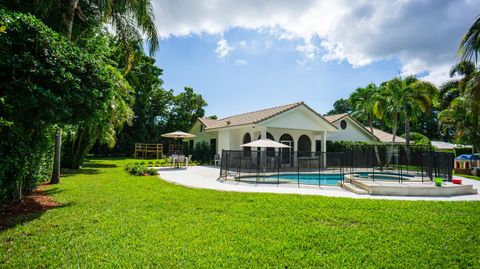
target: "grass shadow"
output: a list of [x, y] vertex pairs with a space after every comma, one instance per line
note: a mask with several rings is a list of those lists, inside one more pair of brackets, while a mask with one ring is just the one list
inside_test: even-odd
[[114, 168], [119, 167], [115, 164], [106, 164], [94, 163], [88, 162], [83, 165], [82, 168]]
[[101, 172], [100, 170], [96, 169], [90, 169], [86, 168], [76, 169], [63, 168], [61, 171], [61, 176], [63, 177], [67, 177], [75, 175], [91, 175], [100, 174]]

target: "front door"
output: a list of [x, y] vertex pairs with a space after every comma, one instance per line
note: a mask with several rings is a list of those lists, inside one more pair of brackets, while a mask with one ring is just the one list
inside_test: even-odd
[[211, 139], [210, 142], [210, 147], [211, 157], [210, 155], [211, 160], [214, 160], [215, 158], [216, 153], [217, 155], [217, 143], [216, 139]]

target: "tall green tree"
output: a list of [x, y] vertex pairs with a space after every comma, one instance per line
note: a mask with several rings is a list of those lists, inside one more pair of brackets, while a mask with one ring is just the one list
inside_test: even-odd
[[350, 100], [349, 99], [345, 99], [341, 98], [337, 100], [336, 100], [333, 106], [333, 109], [328, 112], [327, 115], [341, 114], [344, 113], [352, 113], [352, 105]]
[[[140, 45], [142, 33], [147, 35], [151, 54], [158, 46], [158, 41], [152, 8], [150, 0], [119, 0], [113, 1], [91, 0], [69, 0], [65, 1], [51, 0], [35, 0], [27, 3], [17, 0], [6, 0], [5, 3], [9, 8], [25, 12], [29, 12], [41, 18], [49, 26], [61, 33], [65, 33], [66, 37], [71, 40], [78, 41], [84, 34], [90, 32], [93, 28], [94, 32], [98, 27], [107, 23], [111, 24], [122, 47], [127, 52], [125, 62], [131, 63], [133, 56], [133, 47]], [[60, 178], [60, 172], [61, 126], [58, 127], [56, 138], [54, 164], [51, 183], [58, 183]]]
[[174, 97], [174, 101], [169, 118], [168, 123], [168, 130], [175, 130], [188, 131], [189, 129], [195, 122], [199, 117], [204, 117], [205, 113], [204, 109], [207, 105], [207, 102], [203, 99], [202, 95], [195, 93], [193, 89], [189, 87], [185, 87], [183, 92]]
[[52, 138], [56, 126], [76, 126], [91, 121], [96, 112], [102, 110], [110, 105], [110, 98], [116, 86], [111, 67], [98, 59], [98, 55], [89, 54], [57, 33], [33, 16], [0, 9], [0, 28], [7, 29], [0, 33], [0, 113], [2, 120], [0, 126], [0, 183], [0, 202], [15, 197], [20, 197], [22, 193], [32, 190], [40, 180], [44, 180], [51, 171], [46, 171], [52, 164]]

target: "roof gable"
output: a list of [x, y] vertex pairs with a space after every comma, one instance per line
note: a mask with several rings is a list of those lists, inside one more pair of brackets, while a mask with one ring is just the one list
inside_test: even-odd
[[282, 114], [286, 112], [302, 106], [309, 110], [315, 115], [322, 119], [332, 130], [336, 130], [336, 127], [328, 121], [324, 119], [321, 115], [302, 102], [297, 102], [289, 104], [266, 109], [250, 112], [245, 113], [224, 118], [216, 120], [205, 118], [199, 118], [199, 121], [204, 125], [206, 130], [211, 129], [215, 129], [219, 128], [230, 127], [253, 124], [257, 124], [273, 118]]
[[199, 119], [205, 127], [205, 129], [214, 129], [218, 128], [238, 126], [242, 125], [255, 124], [280, 114], [293, 108], [300, 106], [303, 102], [298, 102], [266, 109], [245, 113], [224, 118], [215, 120], [204, 118]]
[[[342, 114], [338, 114], [323, 116], [332, 123], [336, 122], [342, 119], [346, 119], [347, 118], [354, 122], [365, 131], [370, 135], [371, 133], [370, 128], [368, 128], [349, 115], [348, 113], [340, 113]], [[376, 128], [373, 128], [373, 133], [374, 135], [379, 141], [387, 143], [391, 143], [393, 138], [393, 134], [384, 131]], [[395, 143], [406, 143], [405, 139], [399, 136], [396, 136], [395, 141]]]

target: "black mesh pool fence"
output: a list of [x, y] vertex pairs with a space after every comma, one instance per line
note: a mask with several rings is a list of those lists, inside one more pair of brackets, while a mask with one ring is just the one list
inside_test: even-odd
[[241, 181], [260, 183], [289, 183], [319, 185], [333, 185], [345, 179], [345, 175], [353, 175], [362, 176], [371, 180], [381, 180], [394, 179], [400, 182], [416, 177], [421, 178], [422, 182], [426, 180], [432, 180], [437, 176], [451, 181], [454, 157], [452, 153], [434, 151], [428, 147], [409, 147], [391, 146], [375, 148], [364, 146], [360, 149], [354, 149], [344, 152], [315, 152], [284, 150], [226, 150], [222, 151], [220, 166], [220, 178]]

